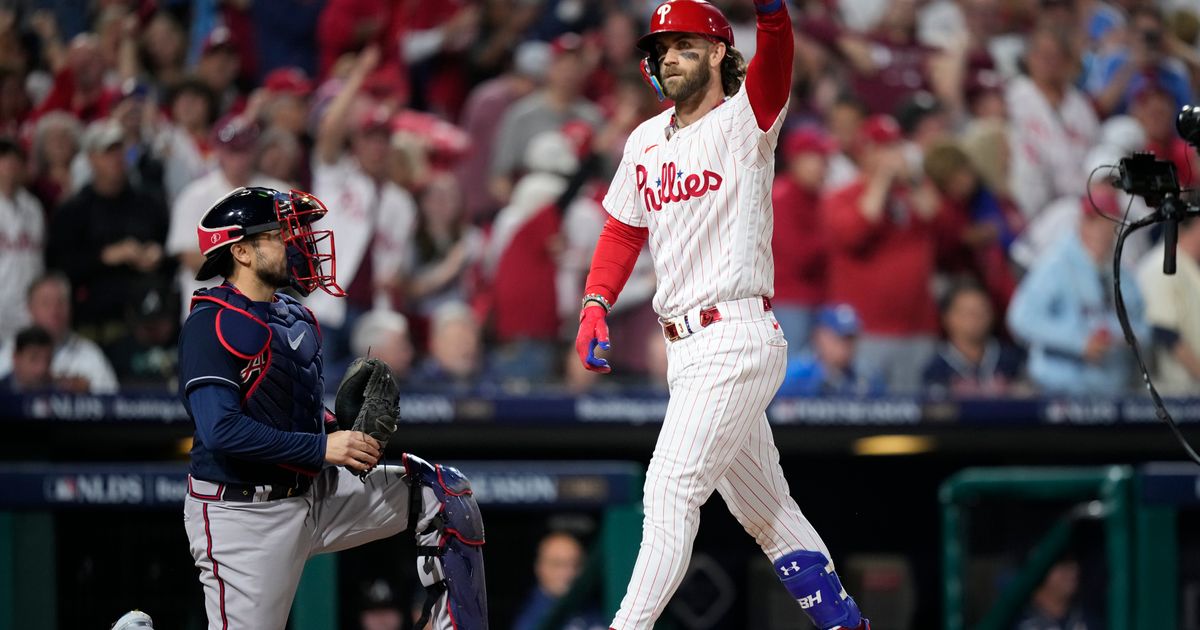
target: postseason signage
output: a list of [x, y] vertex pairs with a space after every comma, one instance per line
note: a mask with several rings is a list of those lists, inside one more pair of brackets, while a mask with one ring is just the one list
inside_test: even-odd
[[[68, 464], [23, 463], [0, 465], [0, 485], [6, 489], [0, 496], [0, 510], [25, 509], [63, 509], [101, 507], [157, 508], [181, 506], [187, 490], [187, 468], [180, 464]], [[633, 462], [467, 462], [455, 463], [471, 480], [479, 504], [494, 508], [533, 509], [596, 508], [639, 501], [642, 476], [642, 468]]]
[[[1047, 398], [947, 400], [915, 397], [843, 398], [777, 398], [768, 409], [768, 416], [774, 425], [877, 427], [969, 425], [974, 426], [1114, 426], [1153, 424], [1159, 422], [1148, 398], [1136, 396], [1123, 398], [1051, 399]], [[630, 426], [660, 423], [666, 412], [667, 396], [660, 392], [623, 392], [610, 394], [573, 396], [555, 392], [538, 392], [520, 395], [429, 392], [407, 392], [401, 396], [402, 422], [413, 424], [494, 424], [517, 425], [611, 424]], [[23, 395], [0, 395], [0, 422], [55, 422], [176, 424], [191, 422], [176, 396], [165, 393], [124, 393], [115, 395], [38, 394]], [[1168, 400], [1166, 405], [1180, 424], [1200, 424], [1200, 398]]]

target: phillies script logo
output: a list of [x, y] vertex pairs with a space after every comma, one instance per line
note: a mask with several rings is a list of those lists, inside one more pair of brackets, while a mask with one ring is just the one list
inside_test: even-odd
[[643, 165], [636, 165], [636, 183], [638, 191], [643, 195], [647, 211], [660, 211], [665, 203], [685, 201], [705, 195], [710, 191], [719, 190], [724, 179], [718, 174], [708, 170], [698, 173], [685, 174], [678, 171], [676, 163], [666, 163], [662, 165], [661, 177], [655, 179], [652, 187], [648, 187], [648, 171]]

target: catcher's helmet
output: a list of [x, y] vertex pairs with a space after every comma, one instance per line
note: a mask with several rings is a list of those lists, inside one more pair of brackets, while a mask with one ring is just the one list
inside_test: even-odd
[[[278, 229], [286, 247], [291, 284], [300, 294], [307, 295], [318, 287], [337, 297], [345, 295], [335, 280], [336, 262], [332, 231], [312, 231], [312, 223], [326, 215], [327, 209], [315, 196], [299, 191], [282, 192], [267, 187], [236, 188], [206, 211], [197, 227], [198, 245], [206, 259], [196, 274], [196, 280], [207, 280], [217, 276], [231, 254], [228, 246], [249, 236]], [[324, 268], [329, 263], [328, 274]]]
[[667, 0], [656, 8], [650, 22], [650, 32], [639, 39], [636, 46], [648, 54], [641, 63], [642, 76], [655, 90], [660, 101], [665, 99], [661, 86], [658, 58], [654, 43], [658, 35], [666, 33], [688, 33], [700, 35], [723, 42], [731, 48], [734, 44], [733, 30], [729, 22], [718, 8], [702, 0]]

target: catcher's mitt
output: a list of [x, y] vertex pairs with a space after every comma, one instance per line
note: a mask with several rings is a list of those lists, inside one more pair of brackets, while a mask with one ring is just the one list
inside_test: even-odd
[[336, 393], [334, 413], [341, 428], [365, 433], [375, 439], [383, 451], [396, 428], [399, 416], [398, 403], [399, 391], [388, 366], [379, 360], [358, 358], [349, 367]]

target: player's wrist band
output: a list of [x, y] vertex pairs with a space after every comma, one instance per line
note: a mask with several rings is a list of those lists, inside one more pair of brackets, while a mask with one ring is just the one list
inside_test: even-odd
[[589, 302], [593, 302], [598, 304], [604, 309], [607, 314], [611, 309], [611, 305], [604, 296], [594, 293], [590, 294], [586, 294], [582, 299], [581, 308], [586, 308]]
[[783, 7], [783, 0], [774, 0], [769, 2], [765, 2], [762, 0], [755, 0], [756, 9], [758, 13], [765, 14], [771, 14], [776, 12]]

